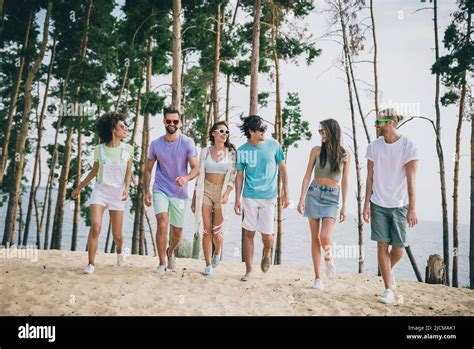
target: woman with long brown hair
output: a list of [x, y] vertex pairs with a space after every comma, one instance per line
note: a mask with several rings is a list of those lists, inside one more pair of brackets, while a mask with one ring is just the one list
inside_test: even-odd
[[[297, 208], [299, 212], [309, 219], [312, 241], [312, 254], [315, 276], [314, 289], [324, 289], [320, 276], [320, 259], [322, 246], [326, 267], [326, 274], [329, 279], [334, 278], [336, 274], [335, 266], [331, 251], [331, 236], [336, 221], [341, 189], [338, 182], [341, 182], [342, 192], [342, 206], [339, 213], [340, 223], [346, 219], [346, 203], [350, 158], [349, 154], [343, 147], [341, 143], [341, 130], [337, 121], [333, 119], [327, 119], [320, 122], [319, 132], [322, 142], [321, 146], [315, 146], [311, 151], [307, 168], [302, 184], [300, 200]], [[310, 185], [311, 175], [314, 168], [314, 178]]]
[[[199, 160], [200, 174], [197, 179], [191, 206], [192, 210], [195, 214], [196, 230], [203, 234], [202, 245], [206, 266], [203, 274], [207, 276], [211, 275], [214, 268], [218, 267], [222, 248], [224, 224], [226, 219], [227, 205], [229, 199], [229, 195], [233, 188], [235, 180], [235, 166], [236, 156], [235, 147], [231, 144], [229, 139], [230, 133], [226, 122], [222, 121], [215, 123], [210, 130], [209, 134], [209, 138], [211, 145], [202, 149]], [[214, 244], [214, 252], [211, 257], [212, 249], [212, 244]]]

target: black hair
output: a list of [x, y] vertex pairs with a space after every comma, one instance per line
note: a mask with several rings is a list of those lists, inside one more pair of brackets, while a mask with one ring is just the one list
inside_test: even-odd
[[250, 115], [246, 117], [240, 117], [241, 121], [243, 122], [242, 124], [238, 126], [241, 131], [247, 138], [248, 139], [250, 139], [250, 130], [255, 131], [256, 131], [261, 128], [262, 128], [266, 129], [266, 125], [263, 123], [265, 122], [260, 116], [256, 115]]
[[178, 109], [171, 106], [168, 106], [163, 108], [163, 117], [166, 118], [166, 115], [169, 114], [174, 114], [174, 113], [178, 114], [179, 117], [181, 117], [181, 115]]
[[331, 169], [330, 173], [336, 173], [340, 171], [341, 164], [344, 160], [346, 156], [346, 152], [341, 143], [341, 129], [339, 123], [334, 119], [327, 119], [320, 122], [321, 126], [326, 131], [327, 137], [327, 142], [322, 142], [320, 156], [320, 161], [321, 167], [325, 167], [327, 160], [329, 160], [330, 169]]
[[97, 121], [96, 125], [96, 129], [101, 142], [106, 143], [110, 142], [113, 138], [113, 134], [112, 130], [115, 128], [119, 121], [123, 121], [127, 126], [126, 119], [128, 115], [126, 113], [111, 111], [113, 112], [107, 112], [103, 114]]
[[[218, 126], [224, 125], [228, 130], [229, 128], [226, 122], [224, 121], [219, 121], [215, 123], [214, 123], [209, 132], [209, 139], [212, 145], [214, 145], [215, 141], [214, 137], [212, 133], [217, 130]], [[227, 137], [226, 142], [225, 140], [224, 146], [228, 148], [230, 152], [231, 151], [235, 151], [235, 147], [230, 141], [230, 137]]]

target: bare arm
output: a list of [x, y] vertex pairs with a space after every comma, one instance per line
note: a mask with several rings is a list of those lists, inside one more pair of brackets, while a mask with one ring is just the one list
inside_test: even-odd
[[188, 157], [188, 162], [191, 168], [191, 170], [187, 176], [186, 177], [188, 182], [199, 176], [200, 171], [199, 164], [197, 157], [190, 157], [189, 159]]
[[372, 194], [373, 176], [373, 161], [369, 160], [367, 160], [367, 172], [366, 187], [365, 200], [363, 213], [363, 217], [366, 223], [369, 223], [370, 215], [370, 198]]
[[344, 221], [346, 217], [346, 209], [345, 211], [347, 195], [348, 183], [350, 168], [350, 159], [351, 161], [350, 153], [347, 152], [347, 157], [343, 164], [343, 168], [341, 184], [342, 194], [342, 206], [340, 212], [340, 222]]
[[289, 205], [289, 200], [288, 179], [288, 174], [285, 161], [283, 159], [279, 164], [279, 169], [283, 184], [282, 203], [283, 208], [287, 208]]
[[302, 183], [301, 190], [298, 207], [298, 211], [302, 214], [304, 214], [304, 209], [305, 209], [304, 205], [305, 195], [307, 191], [310, 182], [314, 164], [320, 150], [320, 147], [315, 147], [311, 150], [310, 154], [306, 171]]
[[239, 215], [241, 214], [241, 210], [240, 203], [241, 196], [243, 184], [243, 171], [237, 171], [237, 173], [235, 179], [235, 205], [234, 209], [236, 214]]
[[407, 182], [408, 198], [408, 206], [407, 221], [410, 227], [412, 227], [418, 223], [416, 212], [416, 187], [415, 183], [418, 160], [412, 160], [405, 165], [405, 169]]
[[80, 191], [85, 187], [97, 176], [99, 169], [99, 162], [94, 162], [93, 166], [91, 170], [83, 181], [82, 180], [76, 189], [72, 192], [71, 196], [74, 200], [75, 199], [79, 196]]
[[143, 176], [143, 188], [145, 203], [147, 206], [151, 206], [151, 200], [150, 185], [151, 175], [156, 159], [147, 159], [147, 161], [145, 165]]

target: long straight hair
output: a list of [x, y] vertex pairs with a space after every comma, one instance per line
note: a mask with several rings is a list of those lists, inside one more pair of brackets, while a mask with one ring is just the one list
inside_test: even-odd
[[341, 129], [338, 122], [333, 119], [327, 119], [320, 122], [321, 126], [326, 132], [327, 138], [326, 142], [322, 142], [320, 156], [320, 163], [323, 168], [326, 164], [328, 159], [331, 171], [332, 172], [340, 172], [341, 169], [340, 166], [343, 160], [346, 155], [346, 152], [341, 143]]

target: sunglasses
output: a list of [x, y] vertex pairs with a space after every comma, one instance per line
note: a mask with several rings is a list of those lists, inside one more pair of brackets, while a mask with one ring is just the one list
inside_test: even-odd
[[383, 118], [375, 120], [376, 125], [380, 125], [379, 124], [392, 121], [392, 119], [388, 118]]
[[169, 125], [172, 123], [175, 125], [178, 125], [179, 124], [179, 120], [167, 120], [169, 119], [165, 120], [166, 124]]
[[256, 132], [262, 132], [262, 133], [266, 132], [267, 128], [264, 126], [257, 128], [253, 131]]
[[327, 132], [326, 131], [325, 129], [319, 129], [318, 131], [320, 135], [322, 135]]
[[127, 125], [116, 125], [119, 127], [124, 130], [127, 130], [128, 129]]
[[230, 134], [230, 131], [229, 130], [219, 129], [220, 130], [215, 130], [217, 131], [222, 134], [226, 133], [224, 134], [228, 135]]

